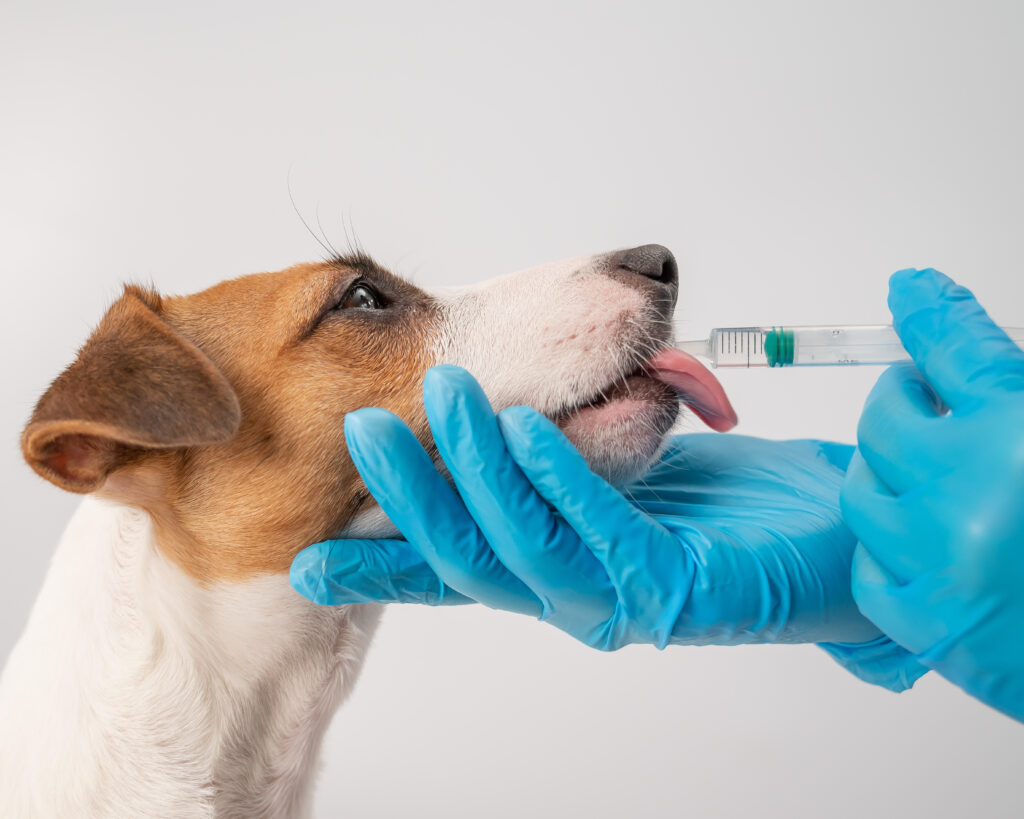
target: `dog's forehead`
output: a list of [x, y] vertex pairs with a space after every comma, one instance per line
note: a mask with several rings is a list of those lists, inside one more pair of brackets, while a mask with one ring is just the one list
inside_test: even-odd
[[345, 288], [360, 274], [359, 270], [340, 261], [298, 264], [278, 272], [254, 273], [223, 281], [209, 288], [189, 295], [166, 297], [162, 300], [162, 312], [172, 326], [202, 348], [212, 351], [227, 343], [242, 343], [253, 352], [263, 349], [269, 352], [284, 345], [305, 327], [331, 300], [341, 298]]
[[164, 297], [164, 308], [169, 317], [183, 319], [227, 313], [259, 313], [265, 317], [273, 316], [280, 323], [301, 322], [307, 318], [310, 310], [318, 309], [331, 298], [340, 298], [344, 288], [356, 278], [369, 274], [376, 283], [386, 282], [405, 296], [427, 295], [419, 288], [365, 256], [351, 256], [320, 262], [299, 263], [281, 271], [249, 274], [224, 281], [191, 295]]
[[286, 319], [289, 314], [301, 314], [302, 309], [324, 297], [326, 292], [341, 278], [351, 273], [344, 266], [328, 263], [302, 263], [277, 272], [249, 274], [220, 282], [204, 290], [192, 294], [167, 298], [164, 302], [165, 310], [170, 317], [184, 320], [223, 313], [236, 312], [253, 314], [260, 312], [264, 314], [277, 313]]

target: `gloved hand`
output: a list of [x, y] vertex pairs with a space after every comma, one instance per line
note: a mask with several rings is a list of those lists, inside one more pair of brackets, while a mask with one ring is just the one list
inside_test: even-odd
[[622, 494], [594, 474], [554, 424], [527, 407], [514, 407], [495, 417], [480, 387], [466, 371], [444, 365], [428, 372], [424, 386], [425, 408], [438, 449], [459, 492], [446, 483], [404, 422], [380, 409], [366, 409], [347, 415], [345, 431], [350, 453], [371, 492], [408, 541], [338, 540], [314, 545], [295, 558], [291, 581], [298, 591], [320, 603], [405, 602], [440, 604], [471, 602], [538, 616], [589, 645], [608, 651], [630, 643], [727, 644], [750, 642], [871, 641], [869, 678], [898, 689], [918, 674], [903, 667], [904, 652], [891, 646], [856, 610], [849, 589], [849, 564], [855, 540], [839, 518], [838, 491], [852, 447], [811, 441], [773, 442], [739, 436], [680, 435], [645, 479]]
[[889, 302], [897, 332], [917, 366], [897, 365], [884, 374], [868, 398], [858, 430], [859, 447], [842, 490], [843, 516], [859, 539], [852, 566], [853, 594], [862, 612], [927, 667], [932, 668], [980, 700], [1024, 722], [1024, 353], [992, 322], [970, 292], [934, 270], [904, 270], [891, 277]]

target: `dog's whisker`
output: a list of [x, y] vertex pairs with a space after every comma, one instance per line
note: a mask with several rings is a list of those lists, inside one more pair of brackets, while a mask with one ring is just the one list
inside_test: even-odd
[[339, 257], [340, 255], [334, 247], [326, 233], [321, 223], [319, 208], [319, 202], [318, 202], [315, 209], [315, 214], [317, 226], [318, 226], [326, 244], [331, 249], [332, 255], [335, 258]]
[[295, 213], [309, 234], [321, 247], [327, 255], [321, 257], [323, 261], [328, 262], [336, 256], [333, 249], [326, 244], [321, 239], [312, 229], [298, 208], [292, 192], [290, 178], [291, 170], [289, 169], [287, 184], [288, 193], [290, 202]]

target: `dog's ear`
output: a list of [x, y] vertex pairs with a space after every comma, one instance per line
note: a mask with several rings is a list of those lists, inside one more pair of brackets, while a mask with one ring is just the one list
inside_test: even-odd
[[161, 318], [161, 299], [156, 293], [128, 285], [81, 350], [76, 360], [56, 379], [38, 403], [21, 439], [25, 459], [39, 474], [64, 489], [75, 492], [89, 492], [99, 488], [110, 473], [146, 452], [225, 442], [235, 435], [242, 417], [234, 389], [209, 358]]

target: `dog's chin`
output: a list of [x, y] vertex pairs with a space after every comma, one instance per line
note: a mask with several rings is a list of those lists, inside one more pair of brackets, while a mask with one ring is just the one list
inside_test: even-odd
[[643, 476], [657, 458], [663, 447], [667, 435], [679, 414], [679, 399], [672, 388], [644, 374], [634, 374], [605, 391], [597, 400], [558, 415], [553, 419], [586, 459], [592, 470], [615, 486], [624, 486]]

